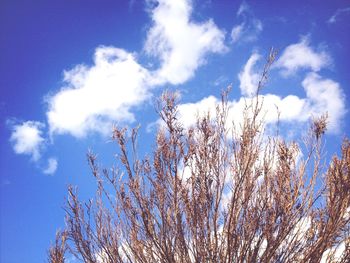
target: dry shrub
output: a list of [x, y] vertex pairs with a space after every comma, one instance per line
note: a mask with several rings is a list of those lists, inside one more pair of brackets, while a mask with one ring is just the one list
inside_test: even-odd
[[[56, 243], [49, 249], [49, 262], [64, 262], [65, 251], [86, 262], [287, 262], [349, 262], [350, 254], [350, 142], [345, 139], [341, 147], [341, 157], [334, 157], [326, 169], [322, 165], [322, 137], [326, 129], [327, 116], [314, 119], [307, 137], [305, 151], [301, 160], [301, 146], [296, 142], [288, 142], [280, 138], [265, 136], [262, 109], [263, 100], [257, 95], [245, 108], [243, 123], [230, 131], [227, 124], [228, 108], [227, 92], [223, 92], [221, 104], [217, 106], [215, 116], [198, 117], [196, 124], [185, 130], [177, 117], [178, 104], [176, 94], [165, 92], [156, 107], [164, 124], [157, 133], [153, 154], [143, 159], [137, 158], [137, 128], [128, 133], [126, 129], [114, 128], [113, 138], [120, 147], [118, 169], [98, 169], [95, 155], [88, 153], [88, 160], [97, 183], [96, 198], [85, 203], [80, 202], [75, 188], [69, 186], [66, 207], [66, 230], [57, 236]], [[268, 70], [274, 58], [274, 52], [269, 57], [259, 84], [258, 93], [266, 81]]]

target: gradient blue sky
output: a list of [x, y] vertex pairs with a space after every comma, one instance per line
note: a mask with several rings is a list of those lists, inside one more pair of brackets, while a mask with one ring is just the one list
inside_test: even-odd
[[304, 131], [310, 116], [328, 112], [330, 124], [326, 136], [326, 155], [336, 152], [343, 137], [349, 135], [349, 110], [350, 63], [349, 49], [350, 41], [350, 1], [242, 1], [210, 0], [147, 1], [135, 0], [54, 0], [48, 1], [2, 0], [0, 4], [0, 140], [0, 261], [8, 263], [17, 262], [44, 262], [46, 250], [54, 236], [56, 229], [64, 226], [64, 212], [62, 208], [68, 184], [77, 185], [82, 198], [91, 197], [96, 186], [86, 163], [86, 152], [91, 149], [98, 154], [101, 166], [112, 165], [116, 147], [109, 137], [112, 124], [135, 126], [140, 123], [140, 152], [150, 152], [158, 118], [154, 111], [154, 100], [165, 89], [179, 90], [181, 97], [180, 116], [186, 125], [191, 125], [195, 113], [214, 108], [222, 89], [231, 83], [233, 88], [230, 95], [231, 117], [238, 122], [243, 99], [250, 97], [254, 90], [258, 74], [271, 47], [275, 47], [280, 53], [272, 69], [269, 83], [263, 91], [268, 124], [274, 124], [276, 120], [276, 104], [281, 111], [281, 123], [284, 135], [291, 140]]

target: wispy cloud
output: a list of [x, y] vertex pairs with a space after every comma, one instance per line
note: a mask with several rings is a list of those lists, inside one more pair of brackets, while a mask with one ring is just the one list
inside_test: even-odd
[[8, 186], [11, 185], [11, 181], [7, 179], [2, 179], [0, 185], [2, 187]]
[[44, 124], [40, 122], [34, 121], [26, 121], [21, 124], [17, 124], [12, 127], [12, 132], [10, 140], [13, 144], [13, 149], [17, 154], [21, 154], [30, 155], [32, 160], [35, 161], [39, 160], [41, 155], [41, 151], [44, 145], [44, 139], [42, 136], [42, 129], [44, 128]]
[[350, 12], [350, 7], [345, 7], [347, 8], [337, 9], [336, 11], [327, 21], [327, 23], [332, 24], [336, 23], [338, 21], [339, 17], [340, 16], [346, 14]]
[[236, 15], [238, 16], [243, 15], [246, 13], [250, 12], [251, 11], [249, 6], [244, 0], [240, 5], [238, 10], [237, 11]]
[[242, 2], [238, 10], [236, 15], [238, 19], [242, 21], [242, 22], [234, 26], [231, 31], [231, 38], [233, 43], [240, 41], [244, 42], [248, 42], [255, 41], [260, 33], [263, 29], [263, 25], [261, 21], [255, 17], [253, 12], [247, 3], [245, 2], [246, 1]]
[[308, 37], [303, 37], [300, 42], [287, 46], [278, 60], [274, 65], [275, 68], [280, 68], [281, 72], [284, 76], [288, 76], [295, 73], [300, 69], [304, 69], [311, 70], [316, 72], [327, 66], [331, 65], [331, 59], [327, 52], [322, 50], [318, 51], [310, 47], [310, 42]]
[[251, 96], [255, 95], [257, 90], [259, 78], [260, 75], [256, 72], [255, 72], [253, 68], [256, 62], [260, 59], [260, 55], [259, 54], [254, 52], [249, 59], [243, 68], [243, 70], [239, 73], [238, 77], [240, 81], [240, 86], [241, 94], [245, 96]]
[[57, 159], [55, 158], [50, 158], [49, 157], [47, 166], [44, 170], [43, 168], [43, 173], [49, 175], [51, 175], [55, 173], [57, 169], [58, 163]]
[[227, 76], [223, 75], [221, 75], [212, 82], [212, 85], [217, 86], [219, 86], [224, 85], [224, 84], [229, 82], [229, 80]]

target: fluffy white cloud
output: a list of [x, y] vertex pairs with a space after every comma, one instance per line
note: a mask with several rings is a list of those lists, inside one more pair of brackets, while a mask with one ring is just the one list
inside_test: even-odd
[[65, 86], [58, 92], [48, 99], [49, 108], [47, 114], [50, 134], [59, 134], [68, 133], [76, 137], [83, 137], [90, 132], [109, 133], [113, 122], [131, 123], [135, 119], [131, 109], [139, 105], [151, 96], [151, 89], [158, 85], [167, 83], [176, 84], [182, 83], [192, 77], [195, 71], [205, 60], [205, 55], [211, 52], [218, 53], [226, 51], [224, 43], [224, 32], [220, 31], [211, 20], [201, 24], [197, 24], [190, 21], [191, 9], [191, 2], [184, 0], [178, 1], [160, 0], [157, 7], [150, 11], [154, 23], [148, 32], [145, 50], [150, 54], [159, 58], [161, 63], [160, 68], [152, 72], [148, 70], [138, 63], [135, 55], [120, 48], [100, 46], [95, 51], [93, 66], [79, 65], [64, 73]]
[[[298, 117], [300, 121], [304, 121], [308, 118], [303, 113], [303, 109], [305, 106], [305, 100], [293, 95], [286, 96], [285, 98], [281, 98], [280, 96], [272, 94], [267, 94], [260, 97], [264, 99], [263, 112], [267, 123], [275, 122], [278, 118], [278, 111], [280, 112], [280, 116], [279, 116], [282, 121], [291, 121]], [[238, 101], [233, 101], [231, 104], [232, 111], [237, 113], [236, 116], [241, 116], [246, 102], [250, 103], [245, 97], [251, 97], [256, 95], [258, 84], [260, 78], [260, 74], [253, 68], [261, 58], [261, 57], [258, 53], [254, 52], [248, 60], [242, 70], [238, 75], [240, 82], [240, 87], [241, 93], [244, 97], [243, 98]], [[232, 118], [237, 120], [238, 122], [237, 118]]]
[[185, 128], [188, 128], [196, 122], [197, 116], [203, 116], [203, 114], [205, 114], [209, 112], [210, 116], [215, 116], [215, 110], [216, 106], [219, 102], [217, 98], [213, 96], [208, 96], [210, 97], [205, 98], [200, 101], [193, 103], [180, 104], [178, 110], [178, 114], [182, 124], [183, 124]]
[[[304, 89], [306, 97], [305, 98], [301, 98], [294, 95], [290, 95], [282, 99], [278, 96], [270, 94], [264, 95], [264, 108], [268, 107], [271, 109], [266, 109], [266, 119], [268, 123], [277, 120], [276, 107], [281, 112], [280, 119], [283, 121], [296, 121], [303, 122], [307, 120], [312, 116], [319, 116], [319, 115], [327, 112], [329, 119], [328, 128], [330, 132], [335, 133], [339, 132], [340, 127], [340, 123], [346, 112], [345, 103], [345, 96], [339, 84], [333, 80], [322, 78], [318, 73], [312, 72], [307, 74], [301, 84]], [[255, 92], [258, 84], [259, 74], [254, 70], [254, 66], [260, 57], [257, 53], [253, 53], [238, 76], [240, 80], [240, 87], [242, 95], [248, 96]], [[284, 53], [284, 54], [288, 53], [289, 46]], [[313, 53], [313, 55], [318, 56]]]
[[212, 20], [201, 23], [196, 23], [191, 20], [192, 8], [190, 0], [158, 0], [158, 6], [152, 12], [153, 25], [148, 32], [147, 38], [144, 49], [147, 53], [160, 59], [161, 63], [160, 69], [155, 72], [154, 84], [162, 84], [168, 82], [172, 84], [179, 84], [183, 83], [192, 77], [196, 69], [205, 62], [205, 56], [209, 53], [224, 53], [227, 49], [224, 43], [225, 33], [218, 28]]
[[308, 113], [316, 116], [322, 113], [327, 112], [329, 117], [328, 129], [333, 132], [340, 132], [340, 124], [342, 117], [346, 114], [345, 101], [345, 96], [342, 91], [338, 83], [330, 79], [324, 79], [316, 73], [309, 73], [303, 81], [302, 85], [306, 93], [307, 98], [308, 98], [306, 110]]
[[283, 98], [279, 96], [271, 94], [266, 94], [268, 95], [263, 96], [264, 100], [264, 109], [266, 113], [266, 119], [268, 123], [275, 123], [278, 119], [278, 111], [280, 115], [279, 117], [281, 121], [291, 122], [296, 121], [303, 122], [307, 120], [310, 116], [308, 112], [304, 111], [304, 108], [306, 104], [306, 98], [300, 98], [294, 95], [289, 95]]
[[[300, 98], [294, 95], [289, 95], [283, 98], [279, 96], [271, 94], [267, 94], [265, 95], [260, 95], [259, 98], [263, 103], [260, 117], [264, 117], [266, 124], [276, 123], [278, 119], [282, 122], [304, 122], [308, 120], [310, 116], [310, 111], [304, 111], [308, 100], [305, 98]], [[183, 104], [179, 105], [179, 114], [178, 116], [185, 129], [196, 123], [197, 116], [203, 116], [209, 112], [210, 116], [214, 117], [216, 113], [216, 107], [220, 102], [220, 100], [213, 96], [209, 96], [197, 102]], [[240, 126], [243, 120], [243, 112], [246, 106], [250, 103], [253, 98], [242, 97], [238, 100], [233, 100], [228, 102], [229, 110], [228, 112], [227, 125], [228, 130], [232, 128], [232, 123], [234, 123], [238, 132], [240, 132]]]
[[46, 174], [51, 175], [55, 173], [57, 169], [58, 163], [57, 159], [55, 158], [50, 158], [49, 157], [47, 166], [43, 171], [43, 173]]
[[40, 153], [44, 143], [44, 139], [42, 136], [42, 131], [41, 131], [44, 126], [42, 123], [34, 121], [27, 121], [20, 124], [13, 126], [13, 130], [11, 135], [10, 140], [13, 144], [13, 148], [16, 154], [25, 154], [31, 156], [32, 160], [37, 161], [40, 157]]
[[[290, 95], [283, 98], [279, 96], [271, 94], [264, 95], [260, 95], [259, 99], [264, 101], [262, 111], [261, 118], [263, 115], [267, 124], [278, 122], [277, 121], [279, 116], [281, 122], [282, 121], [288, 122], [295, 121], [306, 121], [310, 116], [307, 112], [303, 112], [306, 104], [305, 100], [293, 95]], [[197, 102], [180, 104], [178, 108], [178, 117], [185, 128], [188, 128], [196, 123], [197, 117], [202, 117], [209, 113], [210, 117], [214, 117], [216, 114], [216, 108], [221, 102], [221, 100], [213, 96], [209, 96]], [[233, 100], [228, 102], [229, 112], [228, 110], [227, 128], [231, 128], [233, 121], [238, 129], [243, 120], [243, 113], [245, 106], [249, 104], [253, 98], [242, 97], [238, 100]], [[159, 119], [157, 125], [164, 125]], [[280, 110], [280, 116], [277, 115]]]
[[[16, 154], [21, 154], [30, 155], [32, 160], [41, 166], [40, 164], [42, 151], [44, 150], [45, 142], [42, 131], [45, 125], [43, 123], [34, 121], [27, 121], [20, 124], [13, 126], [13, 130], [11, 135], [10, 140], [13, 144], [13, 148]], [[58, 164], [57, 159], [53, 158], [49, 158], [47, 161], [47, 167], [41, 169], [44, 174], [50, 175], [54, 174], [57, 168]]]
[[253, 70], [253, 68], [256, 63], [260, 58], [260, 55], [256, 53], [253, 53], [245, 65], [243, 69], [239, 74], [238, 77], [240, 81], [240, 86], [241, 94], [245, 96], [254, 96], [256, 93], [258, 85], [258, 83], [260, 75]]
[[324, 51], [316, 51], [309, 46], [309, 41], [307, 37], [303, 37], [299, 43], [293, 44], [288, 46], [284, 51], [278, 60], [273, 66], [282, 69], [282, 74], [286, 76], [290, 75], [294, 73], [300, 69], [308, 69], [312, 70], [316, 72], [325, 67], [329, 65], [331, 61], [330, 56]]
[[[263, 117], [267, 124], [275, 123], [279, 120], [284, 122], [299, 121], [306, 121], [310, 117], [303, 113], [303, 109], [305, 104], [305, 100], [293, 95], [289, 95], [283, 98], [279, 96], [272, 94], [267, 94], [265, 95], [260, 95], [259, 97], [260, 101], [263, 101], [263, 106], [261, 110], [261, 117]], [[251, 103], [252, 98], [241, 97], [238, 101], [234, 100], [229, 103], [230, 108], [228, 116], [228, 124], [229, 126], [233, 121], [237, 127], [242, 123], [243, 119], [243, 112], [246, 106]]]
[[[340, 132], [341, 122], [346, 113], [345, 102], [345, 97], [339, 83], [329, 79], [323, 78], [316, 73], [312, 72], [307, 75], [301, 84], [305, 92], [305, 97], [299, 97], [292, 94], [282, 98], [278, 95], [270, 94], [260, 95], [260, 99], [263, 100], [262, 114], [267, 124], [271, 123], [275, 123], [278, 119], [282, 122], [297, 123], [302, 123], [308, 121], [311, 116], [318, 116], [327, 112], [329, 117], [328, 131], [332, 133]], [[228, 125], [234, 122], [238, 128], [242, 120], [242, 115], [245, 105], [249, 104], [251, 99], [250, 95], [256, 91], [257, 81], [259, 75], [253, 70], [255, 63], [259, 60], [259, 55], [255, 53], [250, 57], [239, 76], [241, 92], [244, 96], [237, 100], [229, 101]], [[179, 107], [179, 116], [185, 127], [189, 127], [195, 123], [197, 115], [201, 115], [209, 111], [212, 117], [215, 113], [215, 108], [219, 100], [212, 95], [197, 102], [182, 104]]]
[[94, 61], [94, 65], [90, 67], [85, 65], [79, 65], [64, 73], [64, 80], [66, 84], [58, 93], [48, 99], [49, 107], [47, 114], [48, 121], [51, 133], [69, 133], [77, 137], [81, 137], [87, 134], [87, 132], [95, 132], [108, 133], [111, 129], [111, 125], [114, 121], [125, 122], [130, 122], [134, 120], [134, 115], [131, 113], [130, 108], [141, 103], [150, 95], [148, 86], [149, 72], [137, 63], [134, 55], [118, 48], [101, 46], [95, 50]]
[[261, 21], [255, 17], [252, 11], [246, 2], [242, 2], [242, 3], [239, 8], [236, 15], [238, 19], [242, 20], [242, 22], [241, 23], [234, 26], [231, 31], [231, 38], [233, 43], [240, 41], [247, 42], [255, 41], [260, 33], [263, 29], [263, 25]]

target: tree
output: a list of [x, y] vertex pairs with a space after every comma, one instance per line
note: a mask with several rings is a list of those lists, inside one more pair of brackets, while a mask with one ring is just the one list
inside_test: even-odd
[[288, 142], [278, 136], [269, 137], [264, 134], [265, 125], [262, 110], [263, 100], [259, 95], [260, 89], [265, 85], [267, 73], [275, 55], [271, 53], [262, 74], [255, 97], [247, 102], [243, 115], [243, 121], [240, 125], [228, 123], [228, 91], [223, 91], [221, 104], [217, 106], [215, 116], [197, 117], [196, 125], [186, 130], [177, 118], [178, 104], [176, 94], [168, 92], [163, 94], [157, 106], [159, 114], [164, 123], [156, 135], [155, 148], [152, 154], [142, 159], [137, 158], [137, 128], [128, 133], [126, 129], [114, 128], [112, 138], [119, 144], [119, 162], [116, 168], [99, 170], [95, 154], [88, 153], [88, 161], [97, 183], [96, 197], [84, 203], [79, 200], [77, 190], [70, 185], [66, 205], [66, 228], [58, 233], [55, 242], [48, 251], [48, 261], [54, 263], [65, 262], [64, 253], [72, 254], [84, 262], [282, 262], [349, 262], [350, 256], [350, 142], [345, 138], [341, 146], [341, 157], [334, 156], [327, 168], [322, 165], [322, 136], [326, 129], [327, 117], [324, 115], [313, 120], [303, 148], [301, 142]]

